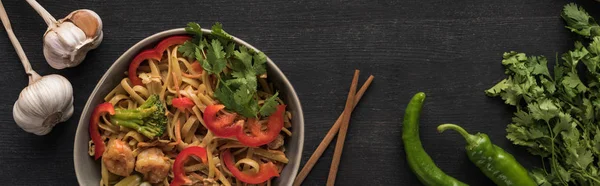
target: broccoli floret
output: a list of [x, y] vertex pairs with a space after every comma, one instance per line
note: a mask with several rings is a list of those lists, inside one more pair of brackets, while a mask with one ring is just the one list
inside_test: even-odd
[[141, 105], [137, 108], [133, 109], [115, 109], [115, 114], [110, 117], [111, 122], [114, 124], [126, 127], [135, 130], [148, 138], [161, 137], [166, 128], [167, 122], [167, 118], [165, 114], [165, 109], [163, 103], [159, 100], [157, 95], [152, 95]]

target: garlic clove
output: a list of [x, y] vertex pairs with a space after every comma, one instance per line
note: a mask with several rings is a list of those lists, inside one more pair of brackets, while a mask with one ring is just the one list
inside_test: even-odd
[[85, 46], [90, 44], [91, 40], [88, 40], [84, 32], [72, 23], [70, 22], [64, 22], [56, 27], [48, 30], [44, 36], [44, 55], [48, 63], [55, 69], [61, 69], [76, 66], [82, 62], [86, 55], [87, 51], [91, 50], [90, 46]]
[[13, 107], [13, 118], [18, 125], [25, 131], [39, 135], [44, 135], [50, 132], [53, 127], [58, 123], [68, 120], [73, 115], [73, 93], [72, 86], [68, 80], [62, 76], [53, 74], [51, 75], [44, 76], [39, 80], [31, 84], [21, 91], [21, 92]]
[[91, 43], [91, 44], [90, 48], [93, 49], [97, 48], [99, 46], [103, 39], [103, 32], [100, 32], [100, 33], [97, 38], [94, 39]]
[[102, 21], [98, 14], [97, 14], [93, 11], [86, 9], [82, 9], [71, 12], [67, 17], [60, 21], [69, 21], [71, 22], [83, 31], [87, 37], [93, 39], [97, 37], [101, 34], [102, 30]]

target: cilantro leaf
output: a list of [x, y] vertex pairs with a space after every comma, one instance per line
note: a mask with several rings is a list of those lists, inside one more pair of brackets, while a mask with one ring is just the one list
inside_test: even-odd
[[236, 45], [232, 42], [230, 42], [227, 46], [225, 50], [226, 54], [226, 57], [229, 58], [234, 54], [235, 46]]
[[181, 45], [178, 49], [179, 52], [183, 54], [182, 55], [188, 58], [192, 58], [192, 59], [196, 57], [195, 53], [196, 49], [198, 46], [192, 42], [190, 41], [185, 41], [185, 43]]
[[263, 104], [259, 107], [258, 85], [257, 76], [266, 73], [266, 55], [254, 51], [243, 46], [238, 46], [232, 41], [233, 37], [223, 30], [223, 26], [217, 22], [211, 27], [212, 31], [211, 35], [203, 36], [200, 25], [196, 23], [187, 23], [186, 31], [195, 37], [191, 40], [186, 42], [177, 49], [183, 56], [196, 59], [207, 73], [216, 75], [218, 82], [214, 92], [214, 97], [229, 110], [248, 118], [262, 116], [267, 116], [272, 113], [278, 102], [276, 101], [278, 93], [271, 97], [265, 100]]
[[543, 99], [545, 100], [540, 100], [537, 102], [529, 103], [528, 106], [529, 111], [530, 109], [531, 115], [532, 117], [537, 120], [543, 120], [547, 122], [548, 122], [553, 118], [559, 114], [559, 109], [557, 105], [555, 103], [548, 99]]
[[240, 71], [232, 72], [232, 77], [236, 78], [234, 79], [228, 80], [229, 83], [233, 85], [241, 86], [242, 85], [246, 85], [250, 87], [251, 89], [256, 90], [257, 88], [257, 82], [256, 75], [252, 72], [247, 70], [245, 71]]
[[221, 82], [221, 86], [217, 87], [214, 92], [214, 96], [221, 102], [221, 104], [225, 105], [225, 107], [230, 108], [234, 108], [238, 107], [235, 101], [232, 96], [234, 93], [232, 89], [225, 83], [227, 82]]
[[575, 128], [573, 121], [573, 119], [569, 114], [563, 113], [559, 113], [559, 117], [557, 121], [555, 126], [553, 127], [553, 131], [556, 135], [557, 134], [564, 131], [570, 132], [569, 131], [573, 130], [573, 128]]
[[508, 82], [507, 84], [508, 79], [503, 79], [503, 80], [499, 82], [491, 88], [487, 90], [485, 90], [485, 93], [489, 96], [499, 96], [503, 91], [509, 87]]
[[600, 36], [600, 26], [596, 22], [593, 17], [592, 17], [582, 8], [573, 3], [571, 3], [564, 6], [561, 16], [567, 24], [566, 28], [570, 29], [571, 31], [583, 36], [587, 37]]
[[562, 84], [566, 87], [564, 88], [573, 89], [578, 92], [583, 92], [587, 90], [587, 87], [582, 83], [580, 79], [576, 73], [569, 72], [565, 77], [562, 82]]
[[253, 89], [247, 85], [242, 85], [233, 95], [235, 102], [241, 106], [236, 109], [236, 112], [243, 115], [243, 116], [250, 117], [256, 117], [257, 110], [258, 106], [257, 102], [252, 95], [256, 94], [255, 93]]
[[261, 52], [259, 52], [253, 55], [253, 67], [256, 74], [265, 74], [266, 72], [266, 64], [267, 58], [265, 54]]
[[229, 34], [223, 30], [223, 27], [221, 23], [217, 22], [211, 27], [212, 33], [213, 35], [218, 36], [225, 39], [231, 40], [233, 37]]
[[[202, 65], [205, 70], [211, 74], [217, 74], [221, 73], [226, 66], [227, 65], [227, 61], [225, 59], [225, 54], [223, 50], [223, 48], [220, 41], [216, 40], [213, 39], [206, 53], [206, 60], [203, 60], [203, 65]], [[201, 51], [197, 50], [197, 57], [200, 52]]]
[[257, 109], [258, 105], [257, 101], [250, 95], [254, 94], [253, 90], [247, 86], [240, 86], [237, 90], [233, 90], [232, 86], [226, 81], [216, 89], [214, 95], [227, 109], [235, 111], [237, 113], [242, 115], [246, 117], [256, 117]]
[[278, 104], [277, 99], [278, 93], [277, 91], [274, 95], [266, 99], [259, 111], [262, 116], [269, 116], [278, 108], [276, 108]]
[[244, 68], [248, 68], [252, 67], [252, 57], [249, 53], [246, 47], [240, 45], [239, 50], [235, 51], [234, 50], [234, 54], [235, 58], [239, 60], [244, 66]]
[[530, 57], [528, 60], [532, 68], [532, 72], [530, 72], [534, 75], [545, 75], [546, 77], [550, 77], [549, 70], [548, 71], [547, 61], [545, 57], [541, 56], [533, 56], [535, 57]]
[[542, 169], [533, 169], [535, 170], [531, 171], [530, 175], [538, 185], [543, 186], [551, 186], [551, 182], [549, 181], [547, 177], [547, 173]]
[[[576, 33], [584, 36], [585, 41], [576, 41], [573, 49], [566, 52], [560, 56], [556, 55], [556, 62], [550, 70], [546, 58], [542, 56], [531, 56], [513, 51], [504, 53], [502, 61], [507, 77], [485, 91], [486, 95], [493, 97], [501, 97], [508, 104], [517, 107], [511, 122], [506, 129], [507, 133], [506, 138], [510, 140], [513, 144], [526, 147], [531, 154], [540, 156], [551, 163], [542, 169], [533, 169], [530, 174], [539, 185], [600, 185], [600, 149], [600, 128], [597, 124], [600, 120], [600, 26], [583, 9], [574, 4], [567, 4], [561, 14], [567, 24], [567, 28]], [[578, 65], [581, 61], [585, 65]], [[579, 68], [584, 67], [585, 71]]]
[[185, 29], [185, 31], [188, 33], [197, 36], [199, 38], [201, 38], [203, 33], [202, 32], [201, 26], [197, 23], [191, 22], [190, 21]]
[[595, 134], [596, 134], [594, 138], [593, 139], [591, 144], [593, 148], [592, 147], [593, 152], [597, 155], [600, 155], [600, 135], [597, 134], [600, 134], [600, 128], [597, 128]]

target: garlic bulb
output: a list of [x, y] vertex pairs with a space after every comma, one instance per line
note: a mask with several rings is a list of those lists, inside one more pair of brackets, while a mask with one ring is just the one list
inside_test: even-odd
[[41, 79], [31, 84], [21, 91], [19, 97], [15, 103], [13, 109], [13, 117], [16, 123], [25, 131], [39, 135], [44, 135], [50, 132], [53, 127], [58, 123], [63, 122], [70, 118], [73, 113], [73, 92], [71, 84], [67, 79], [59, 75], [53, 74], [51, 75], [43, 76]]
[[53, 17], [38, 3], [34, 0], [26, 0], [44, 19], [48, 27], [44, 35], [44, 45], [43, 52], [46, 59], [50, 66], [56, 69], [60, 69], [77, 66], [83, 61], [88, 51], [97, 48], [103, 39], [102, 25], [102, 21], [98, 15], [94, 11], [86, 9], [82, 9], [74, 11], [64, 18], [58, 21]]
[[20, 44], [13, 31], [8, 17], [1, 1], [0, 2], [0, 18], [15, 49], [29, 79], [29, 86], [22, 90], [19, 97], [13, 107], [13, 118], [17, 124], [25, 131], [39, 135], [44, 135], [50, 132], [53, 126], [60, 122], [65, 121], [71, 117], [73, 113], [73, 91], [71, 83], [65, 78], [59, 75], [50, 75], [42, 77], [33, 70]]

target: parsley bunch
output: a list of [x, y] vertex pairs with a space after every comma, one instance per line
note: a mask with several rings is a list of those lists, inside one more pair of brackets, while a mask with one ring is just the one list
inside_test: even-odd
[[[534, 169], [530, 173], [539, 185], [566, 185], [570, 184], [585, 185], [600, 185], [600, 27], [583, 9], [574, 4], [568, 4], [563, 8], [562, 15], [567, 24], [567, 28], [583, 37], [588, 46], [579, 41], [575, 42], [575, 48], [563, 54], [560, 61], [558, 58], [551, 74], [548, 68], [547, 59], [542, 56], [527, 56], [523, 53], [508, 52], [503, 55], [502, 63], [506, 69], [507, 78], [501, 81], [491, 88], [485, 91], [488, 96], [501, 97], [506, 103], [517, 108], [511, 123], [507, 128], [507, 138], [515, 144], [526, 147], [530, 153], [544, 157], [543, 168]], [[586, 68], [580, 73], [577, 66]], [[549, 165], [545, 165], [546, 159]]]
[[218, 79], [217, 86], [213, 95], [228, 109], [242, 115], [248, 117], [269, 116], [276, 110], [278, 93], [264, 100], [263, 104], [259, 106], [257, 91], [258, 87], [257, 78], [261, 75], [266, 74], [266, 64], [267, 58], [265, 54], [261, 52], [257, 52], [244, 46], [238, 46], [233, 41], [233, 37], [223, 30], [222, 25], [217, 22], [211, 28], [212, 34], [208, 36], [203, 35], [200, 25], [196, 23], [189, 23], [185, 29], [189, 33], [195, 36], [193, 39], [184, 43], [178, 50], [186, 57], [196, 59], [207, 73], [215, 75]]

